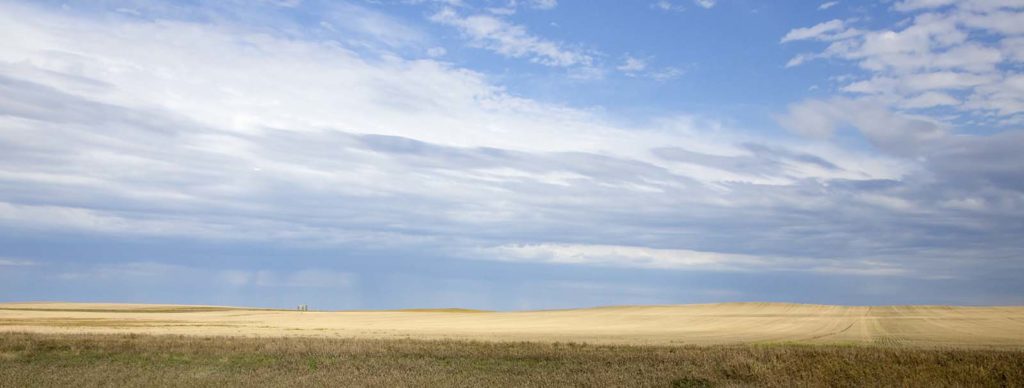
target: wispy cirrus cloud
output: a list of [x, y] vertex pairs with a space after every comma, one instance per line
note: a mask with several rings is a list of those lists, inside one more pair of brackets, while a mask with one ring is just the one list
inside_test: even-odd
[[27, 260], [12, 258], [6, 258], [0, 257], [0, 267], [7, 266], [19, 266], [17, 267], [26, 266], [33, 266], [39, 264], [31, 260]]
[[667, 81], [675, 79], [685, 74], [684, 70], [678, 67], [669, 66], [669, 67], [652, 68], [650, 65], [650, 58], [638, 57], [627, 55], [622, 62], [615, 69], [630, 77], [641, 77], [661, 81]]
[[790, 31], [779, 41], [783, 43], [800, 40], [812, 39], [823, 40], [829, 40], [834, 39], [833, 33], [843, 30], [845, 26], [845, 22], [838, 19], [834, 19], [829, 21], [820, 23], [810, 27], [797, 28]]
[[584, 49], [567, 47], [566, 45], [539, 37], [529, 33], [524, 26], [513, 24], [496, 16], [480, 14], [466, 16], [460, 15], [456, 9], [447, 7], [432, 15], [429, 19], [434, 22], [455, 27], [470, 40], [470, 44], [490, 50], [502, 55], [517, 58], [526, 58], [534, 62], [549, 66], [566, 67], [581, 66], [585, 67], [594, 64], [594, 57]]

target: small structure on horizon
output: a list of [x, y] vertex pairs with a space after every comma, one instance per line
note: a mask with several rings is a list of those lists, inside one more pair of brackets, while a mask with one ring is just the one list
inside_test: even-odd
[[308, 311], [308, 305], [306, 304], [299, 304], [297, 308], [298, 311]]

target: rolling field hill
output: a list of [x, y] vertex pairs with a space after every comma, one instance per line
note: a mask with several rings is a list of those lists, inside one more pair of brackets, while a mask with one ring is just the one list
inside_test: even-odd
[[388, 311], [301, 311], [202, 306], [63, 303], [0, 303], [0, 331], [54, 334], [171, 334], [213, 336], [354, 338], [375, 339], [399, 338], [504, 341], [577, 342], [600, 344], [662, 345], [810, 344], [1024, 349], [1024, 307], [883, 306], [879, 307], [841, 306], [765, 303], [732, 303], [699, 305], [629, 306], [563, 310], [496, 312], [456, 309], [431, 309]]

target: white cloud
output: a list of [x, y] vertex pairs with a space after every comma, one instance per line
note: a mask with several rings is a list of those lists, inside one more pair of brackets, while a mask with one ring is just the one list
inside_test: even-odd
[[646, 268], [678, 269], [689, 268], [715, 269], [719, 270], [739, 267], [760, 266], [765, 264], [765, 260], [754, 256], [674, 249], [658, 249], [630, 246], [563, 244], [546, 244], [506, 245], [485, 249], [479, 257], [488, 257], [501, 260], [528, 261], [561, 264], [580, 264], [605, 265]]
[[672, 80], [680, 77], [686, 73], [684, 70], [676, 67], [666, 67], [649, 73], [649, 76], [655, 80], [664, 81]]
[[912, 94], [917, 92], [939, 90], [960, 90], [969, 89], [995, 81], [992, 76], [950, 71], [909, 74], [896, 77], [876, 77], [866, 80], [851, 83], [843, 87], [843, 91], [871, 94]]
[[1003, 116], [1012, 116], [1023, 112], [1024, 100], [1005, 84], [1019, 73], [1019, 66], [1024, 63], [1019, 35], [1024, 33], [1024, 23], [1018, 23], [1024, 16], [1024, 5], [1010, 1], [969, 0], [958, 2], [933, 1], [904, 1], [893, 6], [897, 10], [915, 14], [899, 27], [865, 31], [849, 28], [848, 24], [834, 20], [811, 27], [794, 29], [782, 38], [783, 42], [802, 39], [813, 39], [830, 43], [819, 53], [803, 53], [792, 58], [785, 66], [794, 67], [813, 59], [832, 58], [850, 61], [857, 64], [868, 76], [841, 86], [841, 90], [852, 93], [874, 94], [894, 108], [913, 110], [944, 106], [974, 115], [986, 115], [992, 113]]
[[781, 43], [783, 43], [800, 40], [815, 39], [823, 40], [828, 39], [830, 33], [836, 32], [844, 29], [845, 25], [844, 21], [838, 19], [835, 19], [817, 24], [811, 27], [794, 29], [790, 31], [781, 39]]
[[481, 15], [461, 16], [454, 8], [446, 8], [431, 16], [431, 20], [438, 23], [458, 28], [470, 41], [475, 46], [491, 50], [504, 56], [516, 58], [527, 58], [534, 62], [549, 66], [567, 67], [576, 66], [589, 66], [594, 62], [593, 57], [580, 49], [567, 48], [562, 44], [541, 38], [531, 34], [523, 26], [512, 24], [502, 19], [488, 15]]
[[[841, 98], [835, 98], [828, 100], [809, 100], [790, 105], [787, 113], [779, 117], [779, 121], [783, 126], [803, 135], [822, 137], [830, 136], [839, 128], [846, 125], [856, 128], [871, 142], [880, 149], [886, 152], [903, 156], [913, 156], [948, 135], [948, 125], [927, 117], [892, 112], [886, 106], [867, 99], [856, 100]], [[941, 101], [938, 97], [930, 96], [923, 99], [918, 103]]]
[[815, 59], [817, 56], [813, 54], [800, 54], [795, 56], [788, 61], [785, 65], [786, 68], [795, 67], [801, 65], [807, 61]]
[[651, 4], [651, 8], [663, 11], [667, 11], [680, 12], [685, 10], [685, 7], [677, 4], [669, 0], [660, 0]]
[[957, 0], [905, 0], [895, 4], [894, 9], [905, 12], [910, 11], [914, 11], [923, 9], [938, 8], [954, 4]]
[[[9, 162], [0, 172], [4, 179], [48, 187], [72, 187], [91, 198], [139, 204], [165, 204], [181, 214], [170, 218], [79, 206], [71, 203], [22, 203], [10, 198], [0, 208], [0, 216], [7, 224], [48, 225], [110, 233], [200, 235], [221, 239], [242, 234], [281, 238], [305, 234], [330, 239], [357, 239], [389, 236], [388, 232], [338, 232], [337, 227], [306, 226], [260, 219], [260, 209], [274, 211], [260, 199], [281, 185], [308, 196], [341, 198], [414, 195], [469, 205], [505, 189], [479, 186], [483, 178], [499, 184], [524, 181], [546, 185], [550, 174], [582, 175], [570, 187], [612, 187], [639, 192], [678, 190], [680, 177], [688, 182], [792, 180], [808, 174], [845, 175], [844, 171], [801, 171], [799, 166], [781, 166], [777, 178], [663, 160], [650, 154], [650, 148], [673, 144], [714, 153], [737, 153], [736, 138], [713, 139], [696, 130], [692, 119], [667, 118], [643, 128], [619, 127], [591, 112], [511, 96], [476, 73], [429, 60], [365, 59], [335, 44], [278, 39], [264, 35], [236, 35], [231, 28], [182, 23], [126, 21], [111, 26], [9, 6], [2, 27], [22, 38], [0, 43], [1, 79], [0, 107]], [[544, 155], [554, 166], [536, 166], [519, 162], [506, 166], [527, 176], [485, 176], [473, 166], [451, 166], [444, 180], [394, 160], [404, 141], [439, 152], [437, 164], [484, 147], [510, 152], [591, 154], [628, 166], [627, 160], [649, 167], [658, 178], [630, 172], [626, 181], [601, 182], [616, 170], [585, 170], [590, 161]], [[510, 220], [530, 207], [522, 204], [451, 210], [452, 219]], [[208, 206], [234, 210], [252, 215], [212, 222], [204, 212], [184, 212]], [[362, 134], [393, 136], [399, 142], [380, 151], [366, 151]], [[16, 158], [22, 152], [53, 154], [53, 161], [35, 164]], [[38, 143], [40, 130], [66, 142]], [[651, 76], [666, 78], [678, 76], [682, 71], [670, 68]], [[309, 147], [300, 158], [288, 151], [298, 143]], [[61, 26], [57, 29], [41, 28], [24, 20]], [[881, 177], [893, 176], [889, 168], [872, 171]], [[112, 133], [123, 141], [111, 141], [100, 133]], [[53, 111], [50, 106], [86, 107]], [[830, 151], [837, 158], [858, 157]], [[574, 202], [582, 197], [571, 194], [565, 201]], [[67, 150], [72, 144], [82, 145], [74, 153]], [[82, 129], [92, 126], [104, 128], [101, 132]], [[323, 143], [336, 147], [318, 152]], [[112, 170], [104, 165], [121, 165], [125, 168]], [[722, 200], [708, 191], [708, 200]], [[508, 205], [524, 201], [509, 197]], [[128, 49], [145, 45], [146, 51]]]
[[[418, 28], [386, 14], [367, 8], [344, 2], [333, 2], [316, 16], [321, 19], [320, 26], [332, 32], [332, 37], [336, 39], [343, 39], [354, 45], [365, 46], [371, 42], [380, 42], [392, 48], [412, 47], [417, 48], [427, 44], [428, 40], [425, 33]], [[300, 30], [304, 27], [296, 25], [289, 27], [294, 30]], [[245, 14], [237, 16], [244, 18]], [[188, 21], [188, 15], [183, 18]]]
[[279, 6], [293, 8], [299, 6], [302, 2], [304, 0], [265, 0], [271, 3]]
[[829, 1], [823, 3], [819, 5], [818, 10], [826, 10], [831, 8], [839, 4], [839, 1]]
[[631, 73], [636, 73], [645, 70], [647, 67], [647, 62], [645, 59], [629, 56], [625, 58], [623, 63], [616, 68], [622, 72]]
[[539, 243], [541, 244], [513, 244], [481, 249], [469, 252], [471, 257], [508, 261], [521, 261], [554, 264], [566, 264], [661, 269], [675, 269], [717, 271], [805, 271], [877, 276], [907, 275], [907, 270], [891, 263], [866, 260], [847, 262], [826, 260], [818, 261], [795, 258], [769, 257], [751, 255], [676, 249], [662, 249], [632, 246], [608, 245]]
[[1011, 116], [1024, 113], [1024, 74], [1007, 74], [996, 81], [976, 87], [968, 98], [968, 102], [964, 104], [966, 108], [979, 110], [1004, 116]]
[[[799, 139], [768, 140], [705, 117], [682, 114], [626, 122], [599, 108], [571, 107], [512, 95], [485, 75], [436, 60], [402, 58], [383, 41], [354, 42], [296, 36], [231, 22], [197, 22], [105, 15], [101, 20], [39, 5], [0, 5], [0, 36], [19, 36], [0, 43], [0, 227], [32, 231], [62, 231], [119, 236], [180, 236], [200, 240], [394, 247], [439, 254], [479, 247], [555, 244], [553, 260], [569, 260], [582, 251], [593, 265], [662, 266], [750, 267], [763, 258], [780, 258], [794, 270], [862, 268], [857, 262], [869, 259], [928, 272], [943, 268], [916, 253], [933, 228], [977, 228], [1001, 233], [959, 233], [943, 255], [993, 261], [964, 247], [1008, 244], [1001, 239], [1021, 215], [1014, 183], [1014, 153], [1000, 148], [1018, 139], [963, 136], [953, 143], [941, 123], [884, 109], [874, 101], [821, 101], [793, 107], [797, 131], [826, 133], [849, 125], [858, 127], [887, 153], [841, 147], [826, 141]], [[1018, 80], [1006, 78], [1006, 89], [984, 89], [986, 98], [1002, 101], [1013, 96]], [[951, 215], [938, 203], [983, 203]], [[525, 59], [553, 60], [527, 40]], [[947, 177], [956, 184], [930, 186], [934, 176]], [[251, 282], [258, 275], [235, 274], [235, 282]], [[274, 275], [278, 284], [298, 283], [285, 275]], [[427, 46], [409, 51], [421, 57]]]
[[679, 78], [686, 73], [680, 68], [671, 66], [667, 67], [653, 69], [649, 66], [648, 59], [642, 58], [638, 58], [631, 56], [627, 56], [624, 60], [616, 69], [631, 77], [641, 77], [663, 82]]
[[1024, 62], [1024, 37], [1009, 37], [1011, 38], [1006, 38], [1001, 41], [1002, 51], [1007, 57], [1017, 62]]
[[557, 0], [527, 0], [530, 7], [538, 9], [542, 9], [546, 10], [555, 8], [557, 5]]
[[427, 55], [431, 57], [439, 57], [444, 56], [447, 52], [447, 50], [442, 47], [432, 47], [428, 49], [427, 50]]
[[703, 8], [708, 9], [709, 9], [715, 6], [717, 2], [717, 0], [693, 0], [695, 4]]
[[[663, 11], [680, 12], [685, 11], [686, 7], [671, 0], [660, 0], [651, 4], [651, 8]], [[711, 9], [717, 4], [717, 0], [692, 0], [692, 3], [697, 6], [706, 9]]]
[[901, 106], [905, 108], [912, 109], [927, 108], [939, 106], [952, 106], [957, 105], [961, 102], [954, 97], [946, 93], [931, 91], [910, 98], [902, 102]]
[[38, 264], [34, 261], [8, 258], [4, 258], [0, 257], [0, 267], [7, 266], [15, 266], [19, 267], [26, 266], [34, 266]]
[[[549, 10], [557, 7], [557, 0], [508, 0], [505, 4], [499, 7], [491, 7], [487, 8], [487, 11], [493, 14], [506, 16], [515, 14], [521, 6], [536, 10]], [[465, 5], [460, 3], [461, 4], [450, 4], [448, 5], [456, 6]]]
[[1024, 6], [1018, 3], [1018, 10], [995, 10], [988, 12], [963, 12], [958, 15], [958, 21], [968, 27], [1008, 35], [1017, 35], [1024, 34], [1024, 23], [1020, 22], [1022, 15], [1020, 11]]

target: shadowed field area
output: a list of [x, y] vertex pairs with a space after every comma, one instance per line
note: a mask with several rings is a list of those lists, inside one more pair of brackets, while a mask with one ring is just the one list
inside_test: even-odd
[[441, 340], [435, 341], [389, 339], [267, 338], [123, 335], [71, 335], [8, 333], [0, 335], [0, 386], [483, 386], [655, 386], [678, 387], [735, 386], [1018, 386], [1024, 383], [1024, 352], [999, 350], [888, 348], [884, 347], [777, 345], [698, 346], [618, 346], [563, 343], [486, 342]]
[[661, 306], [633, 306], [541, 311], [497, 312], [457, 309], [433, 309], [390, 311], [344, 311], [326, 312], [196, 306], [59, 303], [0, 303], [0, 332], [121, 334], [125, 333], [221, 336], [451, 339], [497, 341], [582, 342], [600, 344], [705, 345], [796, 343], [800, 344], [873, 345], [893, 347], [943, 347], [1024, 349], [1024, 307], [1006, 307], [892, 306], [862, 307], [765, 303], [739, 303]]

